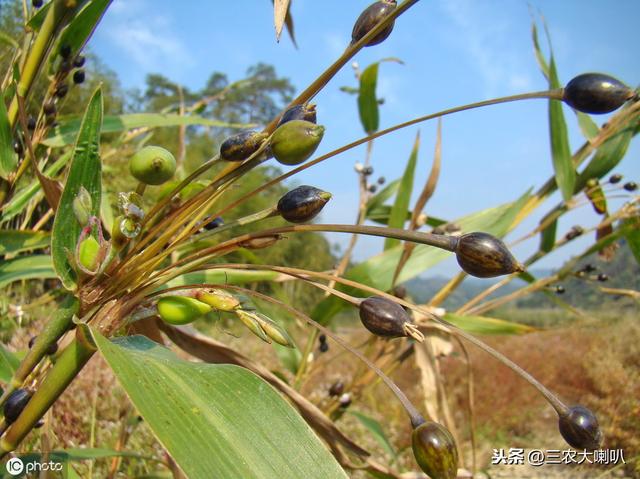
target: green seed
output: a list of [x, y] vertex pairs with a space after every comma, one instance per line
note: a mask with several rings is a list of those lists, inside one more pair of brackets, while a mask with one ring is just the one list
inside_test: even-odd
[[140, 182], [150, 185], [159, 185], [172, 178], [176, 170], [176, 161], [172, 153], [162, 147], [154, 146], [147, 146], [138, 151], [130, 160], [129, 164], [130, 172]]
[[415, 459], [422, 470], [432, 479], [453, 479], [457, 477], [458, 459], [458, 454], [454, 439], [449, 431], [441, 425], [432, 421], [425, 421], [414, 429], [412, 435], [412, 447]]
[[179, 325], [187, 324], [196, 320], [211, 310], [210, 306], [193, 298], [182, 296], [165, 296], [160, 299], [157, 304], [158, 312], [162, 320], [170, 324]]
[[321, 142], [324, 132], [324, 127], [304, 120], [292, 120], [277, 128], [272, 137], [270, 145], [272, 153], [278, 162], [287, 165], [296, 165], [301, 163], [308, 159], [315, 151]]
[[93, 237], [88, 235], [80, 244], [78, 250], [78, 262], [88, 271], [94, 272], [98, 269], [99, 261], [100, 243]]

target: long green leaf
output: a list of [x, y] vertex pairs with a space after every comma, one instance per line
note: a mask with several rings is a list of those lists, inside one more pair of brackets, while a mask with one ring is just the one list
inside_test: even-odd
[[458, 327], [472, 334], [487, 335], [500, 335], [523, 334], [529, 333], [535, 331], [535, 328], [522, 324], [499, 319], [481, 316], [474, 316], [458, 315], [451, 313], [447, 313], [444, 317], [445, 320]]
[[194, 363], [178, 359], [171, 351], [141, 336], [120, 338], [110, 341], [94, 332], [98, 348], [138, 410], [163, 445], [190, 479], [230, 478], [343, 478], [347, 477], [331, 454], [293, 408], [272, 387], [248, 370], [236, 366]]
[[640, 217], [628, 218], [624, 223], [627, 228], [626, 229], [625, 238], [627, 242], [629, 247], [633, 254], [638, 264], [640, 264]]
[[7, 112], [4, 100], [4, 92], [0, 91], [0, 177], [6, 179], [10, 173], [14, 170], [17, 164], [17, 157], [13, 149], [13, 140]]
[[397, 179], [388, 183], [387, 185], [376, 194], [369, 199], [367, 203], [367, 211], [374, 209], [381, 206], [397, 192], [399, 188], [401, 179]]
[[534, 19], [532, 22], [532, 37], [534, 48], [535, 56], [541, 71], [548, 81], [550, 77], [549, 65], [546, 60], [542, 52], [540, 47], [537, 29], [536, 23]]
[[179, 276], [167, 282], [166, 287], [171, 287], [192, 284], [202, 284], [206, 283], [217, 284], [225, 284], [238, 285], [262, 281], [272, 281], [278, 277], [279, 273], [272, 271], [248, 271], [229, 269], [213, 269], [209, 270], [191, 273]]
[[364, 130], [367, 134], [371, 134], [378, 130], [379, 124], [379, 116], [378, 101], [376, 94], [377, 81], [379, 66], [379, 62], [375, 62], [367, 67], [362, 73], [360, 79], [360, 85], [358, 97], [358, 103], [360, 119]]
[[20, 362], [19, 358], [13, 353], [6, 349], [4, 344], [0, 343], [0, 380], [7, 384], [11, 379]]
[[[564, 200], [568, 201], [572, 198], [576, 181], [576, 173], [573, 164], [566, 123], [562, 107], [562, 102], [555, 100], [549, 100], [549, 121], [551, 145], [552, 156], [556, 182], [562, 194]], [[558, 77], [554, 58], [552, 54], [550, 61], [550, 87], [553, 89], [561, 87]]]
[[32, 279], [42, 279], [55, 278], [56, 274], [53, 268], [51, 257], [48, 255], [33, 255], [31, 256], [23, 256], [13, 259], [0, 262], [0, 288], [1, 288], [12, 282], [21, 280]]
[[49, 232], [35, 231], [5, 230], [0, 230], [0, 255], [13, 254], [26, 251], [43, 248], [49, 246], [50, 238]]
[[103, 102], [100, 88], [98, 88], [92, 97], [87, 107], [74, 149], [74, 154], [67, 179], [54, 221], [52, 239], [52, 253], [55, 270], [67, 289], [75, 289], [75, 273], [69, 263], [67, 254], [74, 251], [81, 229], [73, 211], [73, 202], [82, 186], [88, 191], [92, 200], [92, 215], [99, 216], [101, 201], [101, 163], [99, 154], [100, 132], [102, 121]]
[[[215, 120], [211, 120], [195, 115], [190, 115], [186, 116], [174, 114], [146, 113], [129, 114], [110, 116], [105, 116], [102, 128], [102, 133], [114, 133], [139, 128], [152, 128], [195, 125], [226, 128], [244, 128], [251, 127], [251, 124], [244, 124], [228, 123]], [[53, 147], [60, 147], [72, 144], [77, 134], [80, 127], [80, 119], [71, 119], [66, 121], [62, 121], [60, 126], [56, 129], [56, 133], [43, 141], [43, 144]]]
[[92, 34], [95, 28], [113, 0], [89, 0], [86, 4], [76, 15], [63, 32], [60, 39], [59, 44], [67, 46], [71, 49], [72, 54], [77, 54], [82, 48]]
[[[403, 228], [406, 218], [406, 213], [408, 210], [413, 190], [414, 178], [420, 143], [420, 136], [418, 132], [408, 161], [403, 174], [398, 192], [391, 210], [388, 226], [394, 228]], [[400, 244], [400, 240], [392, 238], [386, 238], [384, 245], [384, 250], [386, 251]]]
[[[540, 244], [539, 249], [543, 252], [550, 252], [554, 248], [556, 240], [557, 228], [558, 223], [557, 219], [544, 229], [541, 233]], [[544, 221], [544, 218], [541, 220]]]
[[356, 411], [350, 411], [349, 413], [358, 419], [358, 420], [366, 429], [370, 431], [375, 439], [392, 458], [396, 458], [397, 454], [390, 442], [386, 436], [380, 423], [376, 420], [366, 415]]
[[596, 136], [599, 132], [599, 128], [589, 115], [578, 111], [575, 111], [578, 121], [579, 126], [582, 132], [586, 139], [590, 140]]

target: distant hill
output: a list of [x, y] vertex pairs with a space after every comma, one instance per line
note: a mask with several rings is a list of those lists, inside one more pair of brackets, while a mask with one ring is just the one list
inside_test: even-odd
[[[586, 274], [581, 278], [575, 277], [569, 278], [562, 282], [565, 293], [557, 296], [572, 305], [581, 308], [638, 308], [637, 304], [632, 299], [602, 293], [598, 288], [602, 286], [613, 288], [640, 290], [640, 268], [627, 245], [623, 243], [611, 261], [605, 261], [595, 255], [582, 261], [575, 271], [579, 270], [588, 265], [595, 267], [595, 271]], [[443, 305], [447, 309], [456, 309], [491, 285], [499, 279], [487, 279], [467, 278], [457, 290], [448, 297]], [[425, 303], [431, 298], [448, 282], [449, 278], [439, 276], [432, 278], [416, 278], [405, 283], [410, 296], [418, 303]], [[510, 305], [511, 307], [530, 308], [552, 308], [557, 307], [545, 294], [536, 293], [520, 299]], [[489, 297], [498, 297], [509, 293], [525, 285], [522, 281], [516, 280]], [[554, 272], [550, 270], [532, 270], [531, 273], [537, 278], [544, 278]], [[597, 275], [604, 273], [609, 279], [604, 282], [597, 281]]]

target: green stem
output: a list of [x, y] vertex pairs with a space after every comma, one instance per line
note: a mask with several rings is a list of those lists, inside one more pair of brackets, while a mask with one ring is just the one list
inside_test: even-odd
[[97, 350], [90, 339], [86, 335], [85, 328], [79, 326], [76, 331], [76, 339], [66, 347], [48, 373], [44, 380], [31, 398], [22, 412], [15, 422], [11, 424], [0, 441], [0, 459], [4, 458], [7, 454], [15, 449], [72, 381]]

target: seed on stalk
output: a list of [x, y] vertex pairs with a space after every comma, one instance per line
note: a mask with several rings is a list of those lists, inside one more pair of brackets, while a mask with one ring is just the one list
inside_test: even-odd
[[228, 138], [221, 144], [219, 153], [222, 160], [238, 162], [244, 161], [256, 152], [262, 145], [267, 136], [265, 133], [248, 130], [239, 133]]
[[77, 55], [75, 59], [74, 58], [73, 66], [77, 68], [80, 68], [84, 66], [86, 59], [83, 55]]
[[633, 90], [623, 83], [616, 79], [608, 75], [599, 73], [588, 73], [579, 75], [571, 80], [564, 88], [563, 101], [576, 110], [586, 113], [600, 114], [612, 112], [620, 107], [628, 100], [634, 96]]
[[382, 176], [377, 179], [377, 183], [380, 185], [384, 185], [385, 181], [386, 183], [386, 178], [383, 176]]
[[562, 285], [557, 285], [555, 289], [556, 294], [564, 294], [566, 290], [565, 289]]
[[193, 298], [182, 296], [166, 296], [159, 299], [157, 305], [158, 314], [162, 320], [170, 324], [177, 325], [182, 325], [190, 323], [198, 319], [211, 310], [211, 306]]
[[319, 350], [321, 353], [325, 353], [329, 351], [329, 344], [325, 342], [319, 345]]
[[21, 140], [20, 139], [16, 139], [13, 144], [13, 149], [19, 158], [22, 158], [24, 155], [24, 148]]
[[624, 184], [623, 187], [626, 191], [631, 192], [635, 191], [638, 187], [636, 183], [634, 182], [628, 182]]
[[32, 0], [32, 5], [34, 8], [38, 8], [42, 7], [43, 3], [43, 0]]
[[622, 180], [623, 176], [620, 174], [614, 174], [610, 176], [608, 181], [609, 181], [610, 184], [616, 184], [620, 182]]
[[[50, 345], [49, 346], [45, 352], [45, 354], [49, 355], [53, 355], [57, 352], [58, 348], [58, 344], [54, 342]], [[31, 337], [28, 343], [29, 350], [30, 349], [31, 349], [35, 343], [37, 336], [32, 336], [34, 337]]]
[[236, 298], [236, 297], [225, 291], [217, 289], [210, 289], [203, 291], [197, 291], [195, 298], [203, 302], [215, 309], [221, 311], [230, 312], [236, 310], [241, 304], [240, 300]]
[[343, 382], [339, 380], [332, 384], [328, 392], [330, 396], [335, 397], [342, 395], [344, 391], [345, 386]]
[[[396, 8], [396, 0], [381, 0], [372, 4], [363, 11], [356, 21], [352, 33], [352, 44], [359, 41]], [[394, 27], [394, 22], [391, 22], [377, 35], [368, 42], [365, 46], [371, 46], [376, 45], [384, 41], [391, 33]]]
[[450, 432], [444, 427], [436, 422], [423, 420], [421, 424], [415, 426], [412, 435], [412, 447], [415, 459], [422, 470], [432, 479], [453, 479], [457, 477], [458, 459], [458, 451], [454, 440]]
[[57, 111], [55, 103], [51, 100], [48, 100], [43, 106], [43, 113], [49, 117], [51, 117], [55, 115]]
[[84, 70], [78, 70], [74, 72], [73, 77], [73, 82], [76, 84], [82, 84], [85, 80], [86, 76]]
[[5, 421], [8, 425], [16, 421], [24, 409], [31, 398], [31, 393], [24, 389], [17, 389], [11, 393], [6, 400], [3, 410]]
[[345, 409], [349, 407], [350, 406], [352, 402], [351, 396], [349, 393], [345, 393], [340, 396], [339, 400], [339, 404], [341, 408]]
[[277, 125], [278, 127], [290, 121], [295, 120], [304, 120], [313, 123], [317, 123], [316, 104], [306, 104], [300, 105], [295, 105], [287, 110], [282, 116]]
[[392, 338], [409, 336], [419, 341], [423, 341], [424, 337], [403, 307], [396, 303], [383, 297], [374, 296], [364, 300], [360, 303], [359, 310], [360, 319], [365, 327], [374, 334], [379, 336]]
[[32, 131], [35, 130], [37, 124], [36, 120], [33, 116], [29, 116], [28, 120], [27, 121], [27, 128]]
[[159, 185], [172, 178], [176, 170], [176, 161], [172, 153], [162, 147], [156, 146], [146, 146], [133, 155], [129, 162], [129, 169], [131, 174], [140, 182], [150, 185]]
[[224, 225], [224, 221], [222, 217], [219, 216], [205, 223], [203, 228], [206, 230], [213, 230], [219, 227]]
[[608, 281], [609, 278], [608, 275], [604, 273], [600, 273], [599, 275], [598, 273], [597, 280], [600, 282], [604, 282]]
[[481, 232], [474, 232], [463, 235], [458, 239], [455, 250], [456, 258], [459, 264], [465, 272], [475, 277], [486, 278], [515, 273], [524, 271], [524, 267], [516, 260], [501, 240], [489, 234]]
[[319, 214], [325, 205], [331, 198], [331, 193], [326, 192], [312, 186], [304, 185], [291, 190], [281, 197], [277, 204], [277, 210], [284, 219], [293, 223], [302, 223], [310, 221]]
[[54, 94], [57, 98], [61, 99], [65, 97], [67, 95], [69, 88], [67, 83], [61, 83], [56, 86], [56, 88]]
[[364, 168], [362, 172], [365, 176], [369, 176], [373, 174], [374, 172], [374, 170], [372, 166], [368, 166]]
[[64, 45], [60, 48], [59, 52], [60, 56], [64, 59], [69, 59], [69, 58], [71, 55], [72, 50], [70, 45]]
[[278, 162], [287, 165], [296, 165], [301, 163], [308, 159], [315, 151], [319, 145], [324, 134], [324, 127], [305, 120], [292, 120], [282, 125], [276, 129], [271, 139], [270, 145], [272, 153]]
[[577, 225], [572, 227], [570, 231], [565, 235], [565, 240], [570, 241], [580, 236], [584, 233], [584, 229], [581, 226]]
[[371, 194], [375, 194], [377, 190], [377, 186], [374, 184], [370, 184], [367, 189]]
[[559, 429], [562, 436], [569, 445], [577, 449], [585, 449], [590, 450], [599, 449], [603, 440], [603, 435], [598, 423], [596, 416], [588, 409], [582, 406], [577, 405], [570, 408], [566, 414], [559, 415]]

